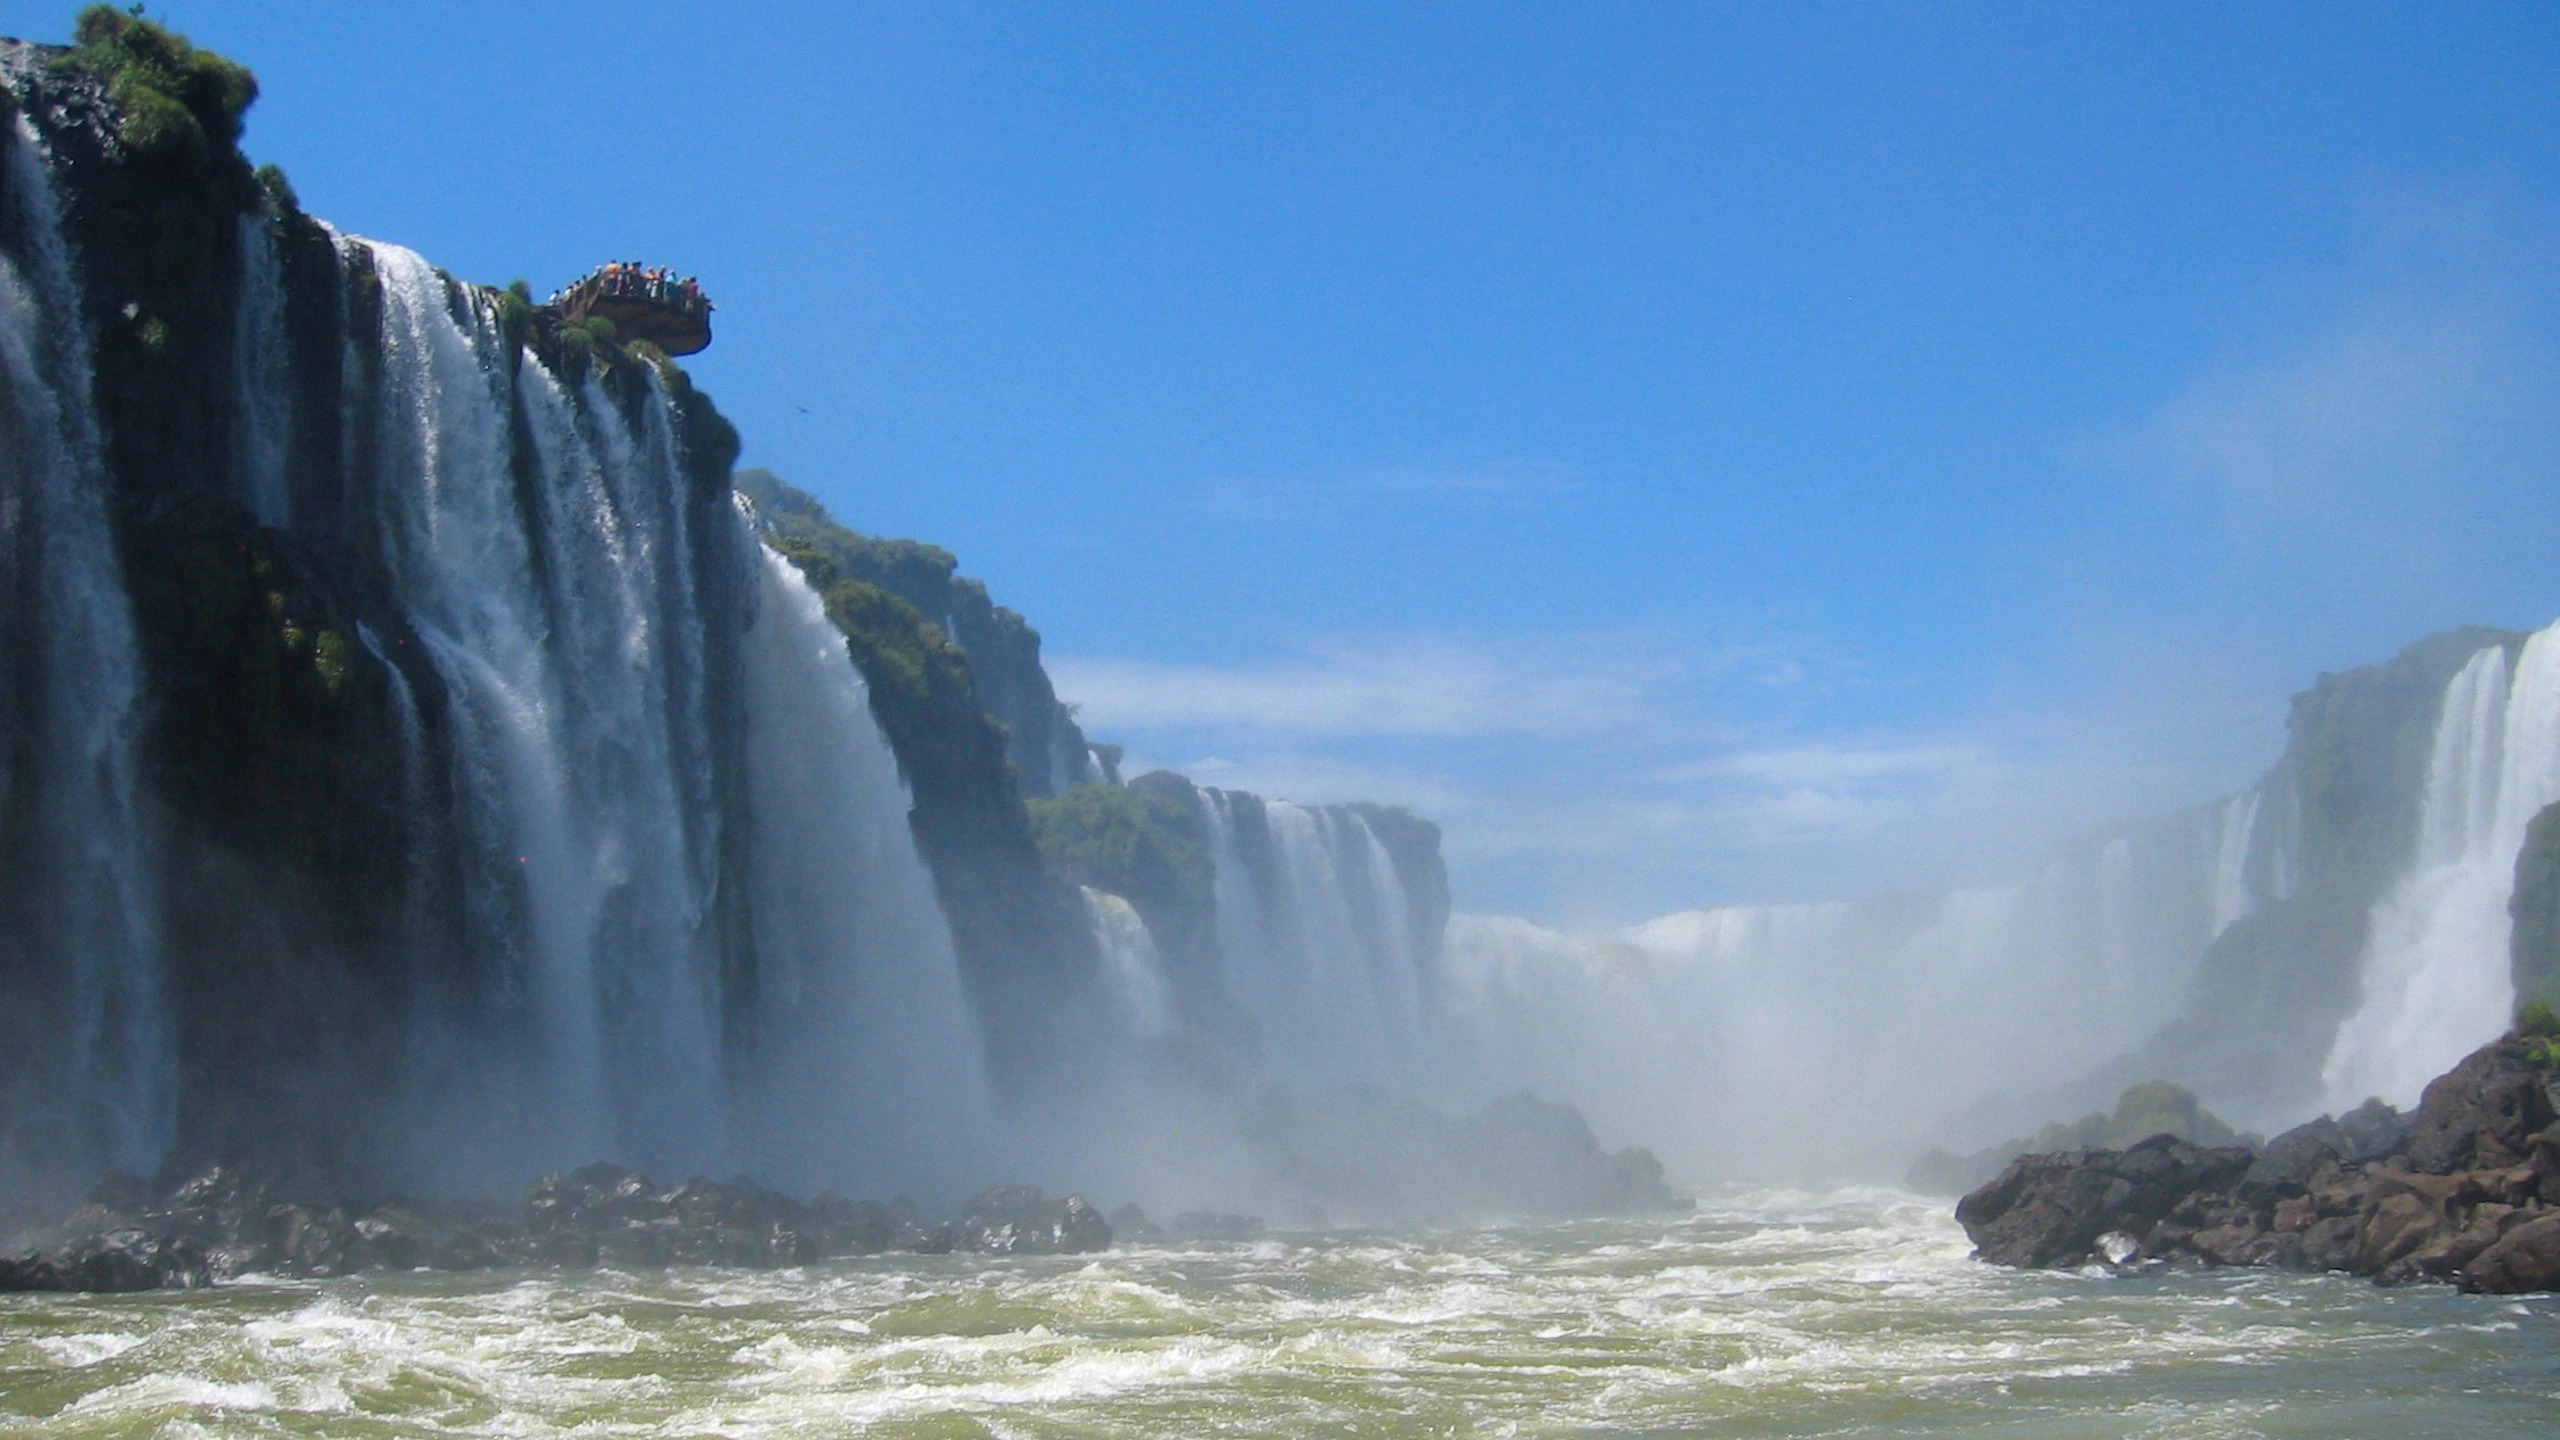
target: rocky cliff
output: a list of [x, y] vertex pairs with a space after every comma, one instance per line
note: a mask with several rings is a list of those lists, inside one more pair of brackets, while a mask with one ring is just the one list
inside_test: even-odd
[[1047, 1094], [1084, 1042], [1095, 956], [1076, 896], [1042, 868], [995, 710], [1055, 701], [989, 699], [942, 624], [965, 610], [1003, 684], [1030, 687], [1037, 649], [942, 570], [950, 611], [928, 621], [822, 536], [751, 533], [731, 491], [736, 434], [667, 358], [310, 218], [279, 174], [254, 172], [236, 144], [254, 81], [157, 26], [103, 7], [83, 15], [79, 47], [0, 46], [0, 308], [0, 1128], [13, 1186], [80, 1185], [97, 1172], [252, 1157], [283, 1186], [318, 1195], [346, 1176], [503, 1180], [598, 1154], [674, 1169], [749, 1162], [812, 1178], [964, 1151], [991, 1082], [998, 1105]]
[[823, 545], [840, 574], [902, 602], [964, 656], [980, 708], [998, 727], [1021, 794], [1047, 798], [1079, 785], [1117, 783], [1114, 749], [1092, 745], [1057, 696], [1040, 659], [1041, 637], [1017, 611], [994, 604], [983, 583], [957, 574], [957, 560], [943, 548], [913, 541], [866, 537], [839, 524], [814, 497], [789, 485], [768, 470], [747, 469], [733, 477], [735, 488], [752, 502], [769, 534]]

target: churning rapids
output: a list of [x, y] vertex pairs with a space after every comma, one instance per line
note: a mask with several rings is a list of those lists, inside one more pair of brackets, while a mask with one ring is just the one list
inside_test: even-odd
[[119, 1297], [19, 1297], [0, 1317], [0, 1435], [1051, 1436], [2549, 1435], [2560, 1421], [2560, 1299], [2487, 1302], [2438, 1289], [2379, 1290], [2356, 1280], [2250, 1271], [2151, 1278], [2004, 1271], [1975, 1263], [1942, 1203], [1887, 1190], [1710, 1192], [1690, 1218], [1118, 1249], [1094, 1258], [894, 1257], [766, 1273], [718, 1270], [497, 1277], [410, 1276]]

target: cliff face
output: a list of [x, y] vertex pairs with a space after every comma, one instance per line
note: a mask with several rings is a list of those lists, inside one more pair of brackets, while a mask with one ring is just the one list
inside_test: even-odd
[[[599, 341], [511, 294], [454, 281], [406, 250], [331, 233], [235, 148], [248, 76], [116, 11], [83, 18], [83, 50], [0, 47], [0, 310], [0, 937], [0, 1159], [15, 1184], [252, 1155], [309, 1195], [345, 1178], [501, 1179], [602, 1154], [677, 1170], [761, 1163], [758, 1145], [792, 1146], [826, 1184], [830, 1165], [966, 1129], [973, 1083], [855, 1067], [819, 1082], [777, 1067], [921, 1046], [984, 1068], [1015, 1099], [1036, 1093], [1077, 1048], [1094, 957], [1075, 894], [1041, 868], [1005, 749], [964, 657], [905, 601], [848, 573], [881, 557], [785, 536], [796, 574], [774, 576], [734, 508], [735, 432], [663, 355]], [[942, 594], [989, 655], [1036, 667], [1036, 638], [942, 566]], [[923, 1037], [908, 997], [953, 965], [972, 1005], [961, 1032]], [[808, 596], [841, 631], [845, 651], [811, 650], [790, 609]], [[796, 893], [792, 855], [841, 857], [816, 894]], [[910, 803], [865, 757], [884, 744], [914, 795]], [[902, 888], [920, 854], [931, 891]]]
[[2180, 1018], [2130, 1061], [2110, 1069], [2105, 1079], [2121, 1083], [2161, 1074], [2185, 1080], [2246, 1114], [2279, 1116], [2316, 1108], [2322, 1064], [2343, 1022], [2359, 1003], [2374, 910], [2417, 858], [2433, 743], [2451, 683], [2482, 649], [2500, 647], [2512, 662], [2526, 636], [2476, 627], [2442, 633], [2410, 646], [2388, 662], [2324, 676], [2292, 703], [2286, 751], [2257, 789], [2265, 838], [2253, 860], [2269, 882], [2259, 905], [2227, 928], [2207, 950]]
[[[400, 914], [436, 881], [406, 863], [428, 847], [406, 805], [388, 671], [351, 642], [360, 624], [405, 639], [381, 569], [337, 543], [345, 527], [323, 521], [298, 538], [265, 531], [233, 499], [236, 296], [242, 222], [269, 227], [284, 261], [296, 337], [315, 347], [335, 343], [342, 307], [335, 261], [318, 226], [269, 202], [221, 126], [218, 143], [136, 146], [107, 79], [52, 51], [20, 45], [0, 60], [49, 167], [24, 147], [10, 170], [11, 245], [24, 285], [48, 289], [52, 245], [68, 244], [79, 288], [56, 298], [60, 366], [86, 369], [95, 428], [57, 418], [74, 469], [98, 469], [102, 504], [130, 591], [106, 600], [128, 610], [137, 692], [113, 722], [133, 725], [134, 782], [150, 795], [132, 814], [159, 869], [157, 894], [135, 897], [163, 965], [159, 1021], [129, 1015], [117, 1034], [56, 1030], [59, 1017], [83, 1009], [54, 948], [71, 940], [46, 891], [80, 881], [33, 857], [5, 866], [14, 1018], [56, 1032], [22, 1046], [13, 1115], [48, 1117], [30, 1148], [76, 1156], [100, 1119], [47, 1081], [99, 1065], [66, 1046], [140, 1047], [154, 1024], [175, 1029], [176, 1074], [149, 1081], [179, 1108], [134, 1121], [192, 1149], [223, 1149], [252, 1124], [291, 1130], [322, 1165], [351, 1159], [379, 1117], [347, 1097], [377, 1095], [408, 999], [391, 952]], [[312, 392], [290, 445], [312, 479], [342, 449], [339, 366], [307, 366]], [[13, 791], [33, 796], [57, 781], [30, 772], [47, 752], [46, 719], [21, 709], [12, 718]], [[27, 700], [71, 685], [59, 664], [11, 688]], [[35, 667], [54, 636], [10, 636], [12, 664]], [[21, 553], [20, 583], [44, 583], [42, 557]], [[10, 537], [28, 548], [48, 541], [32, 522]], [[22, 850], [44, 836], [21, 824], [6, 839]], [[31, 420], [39, 407], [21, 382], [16, 411]], [[58, 206], [59, 240], [44, 232]]]
[[841, 575], [897, 598], [964, 655], [980, 707], [999, 727], [1018, 788], [1026, 797], [1050, 797], [1078, 785], [1117, 782], [1060, 700], [1040, 661], [1040, 637], [1017, 612], [994, 604], [982, 583], [956, 574], [956, 559], [932, 544], [865, 537], [838, 524], [815, 498], [788, 485], [768, 470], [748, 469], [734, 476], [735, 488], [754, 503], [762, 520], [775, 535], [822, 541]]
[[[1069, 1036], [1089, 1027], [1082, 981], [1096, 966], [1091, 937], [1076, 894], [1043, 866], [1025, 807], [1017, 735], [1004, 720], [1032, 696], [1065, 728], [1079, 757], [1085, 749], [1038, 664], [1038, 638], [1013, 612], [990, 607], [983, 586], [955, 578], [949, 553], [913, 542], [873, 540], [836, 524], [816, 501], [757, 470], [738, 476], [765, 539], [800, 568], [848, 639], [852, 658], [869, 684], [870, 701], [915, 797], [913, 825], [970, 976], [973, 1001], [990, 1026], [990, 1062], [1007, 1088], [1025, 1091], [1069, 1060]], [[942, 606], [939, 614], [972, 613], [992, 643], [979, 650], [955, 642], [947, 622], [928, 619], [918, 602]]]
[[2517, 864], [2509, 911], [2513, 926], [2510, 953], [2511, 977], [2518, 1004], [2543, 1003], [2560, 1007], [2560, 804], [2540, 810], [2531, 823]]

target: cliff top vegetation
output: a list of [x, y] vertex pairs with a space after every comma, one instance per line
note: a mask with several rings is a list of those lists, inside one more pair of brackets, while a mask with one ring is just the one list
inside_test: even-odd
[[236, 148], [244, 113], [258, 96], [257, 82], [247, 67], [195, 46], [168, 28], [144, 18], [140, 4], [128, 11], [102, 4], [83, 9], [75, 23], [75, 45], [53, 63], [61, 69], [88, 74], [104, 82], [121, 115], [119, 137], [129, 148], [144, 154], [202, 154]]
[[1053, 798], [1028, 803], [1033, 835], [1044, 856], [1070, 878], [1131, 899], [1151, 916], [1171, 910], [1204, 915], [1212, 912], [1213, 863], [1189, 808], [1174, 798], [1152, 790], [1082, 785]]

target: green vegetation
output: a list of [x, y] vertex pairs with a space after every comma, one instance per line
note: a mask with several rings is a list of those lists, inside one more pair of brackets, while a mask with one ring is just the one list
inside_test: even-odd
[[2520, 1005], [2516, 1018], [2514, 1033], [2530, 1060], [2542, 1067], [2560, 1069], [2560, 1012], [2547, 1002], [2536, 1000]]
[[[1005, 729], [982, 709], [968, 656], [947, 642], [910, 603], [855, 574], [866, 550], [863, 538], [823, 520], [764, 537], [814, 588], [870, 687], [870, 706], [914, 792], [911, 826], [934, 878], [985, 1033], [999, 1091], [1013, 1092], [1059, 1062], [1081, 1033], [1074, 1017], [1095, 962], [1081, 906], [1073, 891], [1046, 873], [1005, 755]], [[703, 443], [700, 429], [689, 426], [689, 444]]]
[[296, 215], [301, 213], [298, 196], [280, 166], [271, 163], [258, 166], [253, 178], [274, 209], [281, 215]]
[[532, 301], [528, 281], [517, 279], [495, 295], [495, 307], [498, 320], [511, 340], [520, 343], [530, 330], [535, 307]]
[[1028, 801], [1032, 834], [1043, 855], [1069, 879], [1126, 897], [1149, 916], [1213, 913], [1214, 866], [1193, 812], [1176, 799], [1160, 793], [1105, 786], [1081, 786], [1052, 799]]
[[344, 632], [332, 626], [321, 629], [317, 635], [314, 648], [313, 665], [325, 693], [333, 700], [344, 698], [349, 677], [347, 639]]
[[236, 148], [243, 114], [258, 94], [254, 77], [245, 67], [196, 46], [156, 23], [142, 18], [140, 5], [128, 12], [105, 4], [84, 9], [75, 25], [75, 47], [55, 64], [102, 79], [121, 115], [119, 137], [133, 151], [148, 155], [201, 155]]
[[[982, 584], [956, 573], [956, 560], [947, 549], [913, 541], [865, 536], [837, 524], [815, 498], [784, 483], [768, 470], [748, 469], [732, 477], [733, 488], [752, 502], [769, 533], [817, 542], [834, 559], [841, 573], [900, 599], [940, 630], [960, 629], [966, 636], [967, 661], [985, 712], [1002, 730], [1017, 782], [1028, 795], [1051, 793], [1053, 757], [1078, 754], [1086, 741], [1057, 697], [1040, 663], [1040, 637], [1018, 613], [994, 604]], [[962, 644], [961, 634], [944, 634], [941, 639]]]
[[829, 615], [846, 634], [859, 667], [875, 690], [886, 689], [896, 705], [930, 705], [938, 688], [969, 688], [965, 663], [935, 639], [935, 633], [911, 606], [876, 586], [845, 576], [836, 556], [813, 540], [785, 535], [772, 540], [774, 548], [794, 563], [821, 597]]

